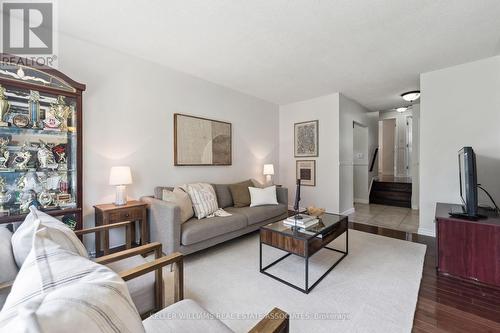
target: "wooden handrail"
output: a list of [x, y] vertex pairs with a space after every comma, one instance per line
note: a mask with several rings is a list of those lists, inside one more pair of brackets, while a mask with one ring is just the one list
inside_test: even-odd
[[375, 148], [372, 160], [370, 166], [369, 172], [372, 172], [374, 167], [375, 162], [378, 152], [379, 148], [377, 148], [379, 147]]

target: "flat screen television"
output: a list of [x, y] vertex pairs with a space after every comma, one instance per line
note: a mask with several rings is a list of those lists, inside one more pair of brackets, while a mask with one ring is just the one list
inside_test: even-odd
[[460, 196], [463, 203], [463, 217], [478, 218], [478, 186], [477, 181], [476, 158], [474, 151], [471, 147], [463, 147], [458, 153], [460, 185]]

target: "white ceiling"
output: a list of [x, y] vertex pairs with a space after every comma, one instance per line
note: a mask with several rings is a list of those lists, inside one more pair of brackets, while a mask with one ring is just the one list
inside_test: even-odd
[[58, 0], [60, 31], [157, 63], [278, 104], [284, 104], [339, 91], [373, 110], [386, 109], [404, 104], [398, 95], [405, 91], [419, 88], [419, 73], [425, 72], [495, 55], [500, 53], [500, 0], [230, 0], [153, 0], [145, 1], [123, 0]]

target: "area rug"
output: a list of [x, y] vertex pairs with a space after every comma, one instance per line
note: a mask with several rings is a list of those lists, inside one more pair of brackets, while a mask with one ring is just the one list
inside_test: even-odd
[[[263, 315], [274, 307], [278, 307], [290, 314], [290, 332], [410, 332], [417, 300], [426, 248], [424, 245], [366, 233], [354, 230], [349, 230], [349, 255], [339, 264], [307, 295], [281, 283], [259, 272], [259, 239], [257, 233], [245, 236], [185, 258], [185, 297], [195, 300], [237, 332], [247, 332]], [[304, 283], [304, 258], [290, 256], [272, 268], [272, 273], [297, 284]], [[323, 249], [310, 258], [310, 281], [315, 281], [341, 254]], [[284, 252], [264, 246], [263, 256], [265, 264], [281, 256]], [[346, 239], [342, 236], [329, 245], [335, 248], [343, 249]]]

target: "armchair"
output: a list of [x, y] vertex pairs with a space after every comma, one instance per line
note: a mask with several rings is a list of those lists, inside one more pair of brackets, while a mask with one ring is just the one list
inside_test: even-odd
[[[108, 266], [120, 275], [126, 282], [133, 301], [142, 317], [145, 318], [151, 313], [158, 311], [164, 308], [164, 298], [163, 267], [172, 265], [174, 272], [174, 303], [183, 299], [183, 256], [179, 253], [173, 253], [167, 256], [163, 256], [161, 243], [157, 242], [131, 248], [131, 229], [134, 225], [133, 220], [119, 223], [106, 225], [75, 231], [76, 236], [81, 236], [91, 233], [96, 233], [97, 238], [100, 232], [109, 230], [114, 228], [125, 227], [126, 231], [126, 245], [127, 249], [104, 256], [99, 257], [94, 260], [97, 263]], [[150, 253], [154, 253], [154, 260], [150, 261], [144, 257]]]

